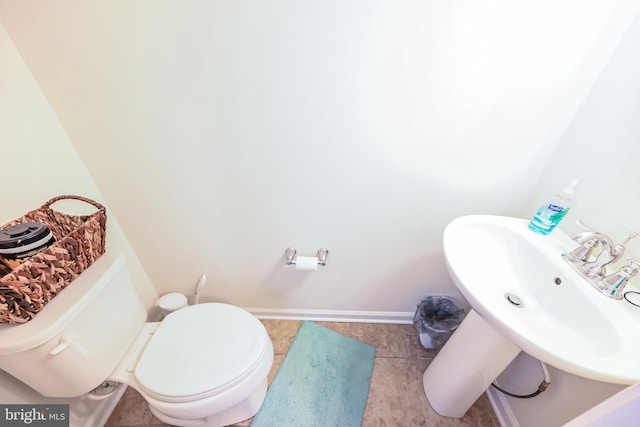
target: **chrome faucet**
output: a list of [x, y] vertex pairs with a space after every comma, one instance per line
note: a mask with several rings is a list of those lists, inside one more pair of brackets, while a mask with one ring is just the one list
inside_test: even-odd
[[[608, 253], [611, 258], [613, 256], [612, 249], [614, 244], [611, 238], [604, 234], [596, 232], [589, 232], [586, 234], [582, 234], [578, 237], [573, 239], [582, 244], [579, 247], [568, 253], [563, 255], [574, 261], [580, 262], [584, 265], [596, 263], [602, 255]], [[593, 252], [597, 247], [602, 247], [600, 254], [596, 257], [592, 258]]]
[[[575, 249], [562, 255], [566, 262], [568, 263], [591, 284], [605, 294], [611, 297], [616, 297], [610, 293], [611, 287], [603, 280], [608, 279], [609, 283], [614, 275], [607, 276], [607, 267], [620, 259], [623, 255], [625, 251], [625, 245], [632, 239], [640, 235], [636, 232], [632, 231], [624, 242], [616, 245], [612, 239], [607, 235], [593, 230], [578, 221], [578, 225], [589, 229], [589, 231], [581, 232], [571, 238], [581, 245]], [[617, 274], [622, 271], [624, 267]]]
[[595, 261], [585, 263], [584, 267], [589, 277], [603, 276], [606, 275], [606, 268], [607, 266], [616, 262], [624, 255], [626, 244], [632, 239], [638, 236], [638, 233], [632, 231], [627, 238], [622, 244], [614, 245], [613, 241], [608, 236], [603, 235], [606, 239], [602, 239], [603, 250]]

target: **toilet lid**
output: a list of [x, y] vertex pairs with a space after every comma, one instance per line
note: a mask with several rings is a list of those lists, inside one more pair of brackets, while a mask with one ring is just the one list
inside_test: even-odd
[[219, 303], [207, 303], [187, 307], [169, 314], [161, 323], [150, 339], [134, 370], [134, 374], [139, 385], [151, 396], [159, 400], [176, 402], [202, 398], [218, 393], [232, 386], [254, 370], [263, 359], [269, 338], [261, 322], [248, 312], [235, 306]]

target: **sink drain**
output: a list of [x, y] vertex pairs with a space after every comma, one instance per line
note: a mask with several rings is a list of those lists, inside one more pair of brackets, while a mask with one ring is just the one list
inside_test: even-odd
[[524, 304], [520, 298], [516, 295], [508, 292], [504, 295], [508, 302], [517, 307], [522, 307], [525, 305]]

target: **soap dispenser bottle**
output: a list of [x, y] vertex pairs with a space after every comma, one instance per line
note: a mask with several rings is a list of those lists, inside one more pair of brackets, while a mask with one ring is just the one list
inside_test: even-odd
[[568, 212], [571, 206], [571, 201], [574, 193], [574, 189], [580, 180], [574, 179], [571, 183], [560, 192], [556, 194], [550, 202], [540, 207], [531, 220], [528, 226], [534, 232], [544, 235], [551, 233]]

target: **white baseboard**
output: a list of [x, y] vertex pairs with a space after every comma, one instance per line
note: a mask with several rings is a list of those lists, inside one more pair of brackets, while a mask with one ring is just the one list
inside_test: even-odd
[[98, 401], [98, 405], [94, 409], [88, 416], [87, 420], [84, 422], [83, 427], [87, 427], [104, 426], [108, 420], [127, 388], [126, 384], [120, 384], [116, 390], [106, 399]]
[[260, 319], [297, 320], [328, 321], [345, 322], [378, 323], [401, 324], [411, 324], [414, 312], [394, 312], [370, 311], [321, 310], [307, 309], [284, 309], [262, 308], [245, 307], [244, 309], [248, 311]]
[[508, 403], [505, 397], [505, 395], [494, 388], [490, 386], [486, 392], [491, 405], [501, 426], [502, 427], [519, 427], [519, 423]]

